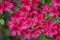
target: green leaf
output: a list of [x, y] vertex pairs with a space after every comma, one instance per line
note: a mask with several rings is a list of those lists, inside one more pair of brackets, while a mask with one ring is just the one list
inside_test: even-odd
[[4, 25], [2, 24], [4, 24], [4, 20], [2, 19], [0, 19], [0, 24]]
[[42, 40], [47, 40], [45, 36], [43, 34], [40, 36]]
[[45, 4], [43, 5], [48, 4], [50, 7], [52, 4], [52, 0], [42, 0], [42, 4]]
[[48, 36], [44, 36], [43, 34], [40, 36], [41, 40], [52, 40], [54, 39]]
[[10, 40], [12, 39], [8, 36], [0, 36], [0, 40]]
[[30, 40], [35, 40], [32, 38], [30, 38]]
[[4, 37], [0, 36], [0, 40], [3, 40]]
[[21, 2], [16, 3], [18, 4], [18, 8], [19, 7], [22, 5]]
[[54, 21], [57, 22], [55, 23], [60, 22], [60, 17], [59, 16], [56, 20], [56, 17]]
[[47, 40], [53, 40], [53, 37], [51, 37], [47, 36], [47, 38], [46, 36]]
[[0, 14], [0, 19], [3, 19], [4, 17], [4, 15], [2, 14]]
[[19, 9], [20, 8], [16, 6], [14, 12], [18, 11]]
[[4, 40], [12, 40], [8, 37], [4, 37]]
[[9, 30], [4, 28], [3, 26], [2, 29], [1, 29], [3, 33], [5, 33], [7, 35], [11, 35], [10, 31]]
[[3, 1], [1, 0], [0, 0], [1, 3]]
[[42, 0], [42, 3], [45, 4], [45, 0]]
[[52, 0], [48, 0], [47, 3], [50, 7], [52, 4]]
[[49, 13], [48, 15], [47, 13], [45, 16], [46, 19], [49, 19], [50, 17]]
[[[4, 20], [6, 23], [6, 21], [10, 20], [10, 18], [13, 13], [13, 10], [12, 12], [8, 13], [10, 12], [6, 12], [4, 15]], [[8, 23], [9, 22], [7, 22], [7, 23]]]

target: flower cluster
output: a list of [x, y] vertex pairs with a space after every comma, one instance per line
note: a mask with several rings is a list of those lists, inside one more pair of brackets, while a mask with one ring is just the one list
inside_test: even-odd
[[13, 7], [15, 6], [15, 2], [14, 2], [10, 0], [2, 0], [4, 1], [0, 2], [0, 14], [3, 14], [5, 12], [9, 12], [13, 11]]
[[[17, 36], [15, 35], [21, 36], [23, 40], [27, 39], [26, 38], [30, 39], [31, 37], [35, 39], [37, 39], [42, 33], [46, 36], [49, 36], [54, 38], [54, 40], [60, 40], [60, 22], [56, 22], [53, 20], [52, 19], [54, 16], [56, 20], [57, 18], [57, 21], [60, 16], [60, 0], [51, 0], [52, 2], [51, 6], [47, 5], [49, 4], [44, 4], [43, 6], [42, 0], [20, 0], [21, 4], [22, 4], [19, 8], [19, 10], [13, 13], [9, 22], [8, 21], [9, 25], [9, 29], [11, 32], [12, 36]], [[10, 1], [6, 0], [1, 3], [0, 4], [0, 13], [3, 13], [3, 11], [11, 12], [13, 7], [14, 7], [14, 3]], [[46, 18], [46, 15], [49, 14], [49, 18]]]

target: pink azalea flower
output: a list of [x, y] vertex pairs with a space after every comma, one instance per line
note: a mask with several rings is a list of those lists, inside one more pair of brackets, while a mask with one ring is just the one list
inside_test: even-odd
[[55, 40], [60, 40], [60, 36], [56, 36]]
[[3, 12], [11, 12], [13, 7], [14, 7], [14, 4], [12, 2], [5, 0], [1, 3], [0, 4], [0, 14], [3, 14]]
[[46, 14], [50, 11], [50, 8], [47, 4], [42, 7], [42, 11], [45, 15]]
[[60, 8], [58, 7], [52, 6], [50, 9], [50, 15], [51, 17], [56, 16], [56, 18], [60, 16]]
[[14, 6], [13, 3], [8, 2], [10, 1], [7, 1], [3, 2], [4, 7], [4, 11], [11, 12], [13, 10], [11, 10], [13, 7]]
[[45, 15], [43, 13], [39, 13], [41, 14], [38, 14], [36, 18], [38, 22], [43, 23], [41, 22], [45, 21]]
[[[10, 20], [9, 25], [10, 26], [9, 29], [12, 30], [13, 33], [16, 29], [17, 31], [18, 32], [25, 29], [29, 28], [31, 26], [32, 22], [29, 22], [32, 20], [29, 18], [25, 19], [25, 17], [21, 14], [23, 13], [17, 12], [13, 14], [11, 18], [11, 22]], [[20, 34], [19, 32], [18, 36]]]
[[33, 7], [34, 6], [40, 6], [42, 4], [42, 0], [32, 0]]
[[56, 6], [60, 6], [60, 0], [52, 0], [53, 5]]
[[40, 1], [42, 0], [20, 0], [20, 2], [24, 5], [36, 6], [34, 7], [39, 6], [40, 6], [42, 2]]
[[48, 36], [52, 37], [57, 34], [57, 28], [54, 22], [52, 21], [48, 21], [45, 25], [43, 31], [44, 29], [44, 33], [47, 37]]
[[31, 37], [31, 31], [27, 29], [25, 30], [23, 30], [22, 33], [22, 38], [24, 39], [28, 38], [29, 40]]
[[30, 11], [30, 9], [31, 9], [29, 5], [22, 5], [20, 8], [20, 10], [25, 11]]
[[[13, 13], [9, 22], [9, 29], [11, 32], [12, 36], [19, 35], [20, 36], [21, 35], [22, 36], [22, 40], [25, 40], [26, 38], [30, 39], [31, 37], [35, 39], [33, 40], [35, 40], [42, 34], [40, 33], [44, 33], [44, 36], [47, 36], [54, 37], [55, 40], [60, 40], [60, 23], [56, 23], [53, 21], [49, 19], [50, 20], [46, 21], [45, 16], [48, 12], [51, 18], [52, 17], [56, 16], [57, 19], [60, 15], [60, 4], [59, 6], [60, 2], [59, 3], [60, 0], [52, 0], [53, 4], [52, 2], [52, 6], [48, 6], [47, 4], [43, 5], [42, 6], [41, 8], [43, 9], [38, 9], [39, 5], [40, 7], [42, 3], [42, 0], [20, 0], [21, 4], [22, 4], [19, 9], [18, 11]], [[4, 11], [10, 12], [13, 10], [10, 10], [14, 7], [14, 3], [10, 1], [12, 1], [13, 0], [9, 1], [4, 1], [2, 6], [0, 3], [0, 13], [2, 13]]]
[[41, 35], [42, 31], [38, 29], [32, 29], [31, 34], [32, 38], [36, 39]]
[[31, 5], [32, 4], [32, 0], [20, 0], [20, 2], [24, 5]]
[[3, 8], [4, 8], [2, 3], [0, 3], [0, 14], [3, 14]]

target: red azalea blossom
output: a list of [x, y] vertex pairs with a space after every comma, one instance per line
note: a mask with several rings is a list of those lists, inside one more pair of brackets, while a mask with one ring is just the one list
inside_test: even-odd
[[[13, 1], [15, 0], [3, 0], [0, 4], [0, 14], [3, 14], [5, 12], [9, 12], [9, 13], [13, 11], [13, 14], [12, 14], [10, 19], [8, 23], [9, 25], [9, 29], [12, 35], [12, 36], [16, 36], [17, 35], [22, 37], [22, 40], [25, 40], [26, 38], [31, 39], [29, 38], [34, 38], [34, 40], [36, 40], [43, 32], [44, 36], [49, 36], [54, 38], [54, 40], [60, 40], [60, 22], [56, 22], [54, 20], [50, 19], [55, 17], [55, 20], [57, 21], [60, 16], [60, 0], [52, 0], [52, 5], [50, 6], [46, 3], [47, 4], [43, 4], [42, 1], [43, 0], [19, 0], [22, 5], [20, 6], [17, 5], [19, 4]], [[49, 18], [45, 19], [46, 14], [49, 14], [50, 18]], [[16, 12], [15, 9], [13, 8], [18, 7], [18, 9]], [[48, 16], [47, 15], [47, 17], [48, 17]]]
[[13, 7], [14, 7], [14, 4], [9, 1], [4, 0], [1, 4], [0, 2], [0, 13], [1, 15], [4, 11], [8, 12], [11, 12]]
[[56, 6], [60, 6], [60, 0], [52, 0], [53, 5]]
[[52, 21], [50, 20], [45, 24], [44, 29], [44, 34], [47, 36], [51, 36], [52, 37], [57, 34], [57, 27], [55, 23]]
[[51, 17], [56, 16], [57, 19], [60, 15], [60, 7], [54, 7], [53, 5], [50, 9], [50, 15]]

